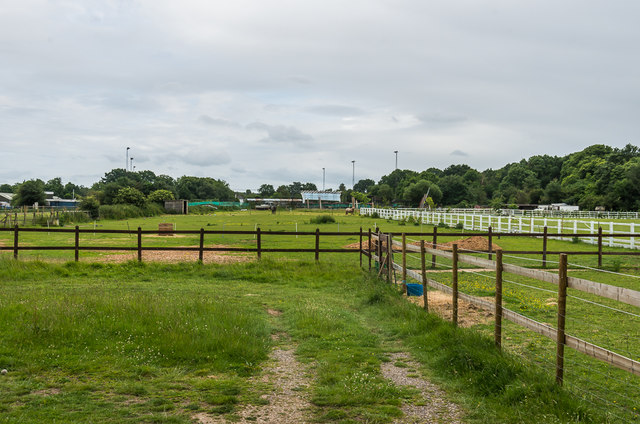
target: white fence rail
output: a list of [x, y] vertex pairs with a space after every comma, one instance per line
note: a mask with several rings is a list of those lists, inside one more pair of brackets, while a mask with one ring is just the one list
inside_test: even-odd
[[[603, 238], [603, 245], [611, 247], [620, 247], [634, 249], [640, 249], [640, 243], [636, 243], [636, 237], [616, 237], [616, 234], [635, 234], [636, 230], [640, 230], [640, 223], [588, 220], [561, 218], [489, 215], [464, 212], [427, 211], [415, 209], [360, 208], [360, 215], [370, 215], [377, 213], [380, 218], [396, 220], [406, 220], [411, 218], [420, 223], [435, 225], [442, 223], [450, 227], [459, 227], [466, 230], [477, 231], [487, 231], [490, 226], [494, 232], [517, 233], [542, 233], [546, 226], [550, 237], [566, 234], [594, 234], [598, 232], [598, 228], [602, 226]], [[580, 241], [594, 245], [598, 243], [597, 237], [581, 237]], [[559, 237], [563, 239], [571, 239], [566, 237]]]

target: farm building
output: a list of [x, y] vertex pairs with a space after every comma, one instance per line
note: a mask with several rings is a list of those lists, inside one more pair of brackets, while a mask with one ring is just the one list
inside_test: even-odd
[[340, 203], [341, 197], [341, 192], [337, 191], [301, 191], [302, 198], [303, 204], [304, 202], [309, 209], [311, 202], [317, 203], [319, 208], [322, 209], [323, 203], [326, 205]]

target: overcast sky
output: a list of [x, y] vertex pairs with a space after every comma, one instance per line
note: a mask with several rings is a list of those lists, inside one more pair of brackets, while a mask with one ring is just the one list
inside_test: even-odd
[[0, 183], [57, 177], [88, 186], [114, 167], [124, 168], [127, 145], [137, 170], [149, 169], [159, 174], [209, 176], [227, 181], [234, 190], [256, 189], [263, 183], [314, 182], [322, 189], [322, 167], [326, 168], [326, 188], [336, 188], [342, 182], [351, 186], [353, 159], [356, 179], [377, 179], [395, 169], [394, 150], [398, 150], [398, 167], [418, 171], [462, 162], [483, 171], [538, 154], [564, 155], [598, 142], [619, 147], [629, 143], [637, 145], [640, 126], [640, 3], [627, 1], [564, 1], [288, 0], [220, 1], [206, 0], [74, 1], [0, 0]]

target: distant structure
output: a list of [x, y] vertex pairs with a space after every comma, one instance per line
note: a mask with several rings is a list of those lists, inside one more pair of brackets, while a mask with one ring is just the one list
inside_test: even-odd
[[183, 214], [188, 214], [188, 200], [171, 200], [169, 201], [165, 201], [164, 206], [166, 211], [170, 213]]
[[320, 209], [322, 209], [323, 201], [325, 204], [336, 203], [340, 203], [342, 193], [339, 191], [301, 191], [302, 199], [308, 208], [310, 208], [311, 202], [317, 202]]

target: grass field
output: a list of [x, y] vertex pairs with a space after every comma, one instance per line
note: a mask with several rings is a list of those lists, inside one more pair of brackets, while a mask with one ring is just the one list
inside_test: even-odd
[[[358, 268], [358, 254], [321, 254], [319, 263], [313, 262], [313, 253], [264, 253], [263, 260], [223, 265], [190, 263], [172, 264], [127, 262], [120, 264], [96, 262], [113, 253], [81, 252], [81, 263], [65, 262], [73, 259], [73, 252], [19, 252], [24, 261], [10, 261], [12, 252], [5, 251], [0, 267], [3, 277], [0, 287], [0, 367], [10, 370], [0, 381], [0, 422], [88, 422], [193, 422], [196, 414], [220, 415], [233, 419], [250, 405], [259, 406], [273, 389], [269, 382], [256, 384], [268, 363], [269, 352], [283, 343], [276, 335], [285, 333], [299, 360], [308, 367], [310, 383], [298, 389], [310, 397], [312, 418], [319, 422], [389, 422], [400, 414], [400, 404], [417, 401], [416, 392], [393, 384], [380, 375], [380, 365], [397, 350], [410, 352], [422, 366], [414, 371], [436, 380], [466, 412], [465, 422], [620, 422], [638, 420], [638, 378], [567, 350], [566, 392], [552, 384], [554, 343], [506, 322], [504, 342], [506, 354], [493, 348], [490, 322], [480, 320], [470, 329], [458, 329], [402, 299], [395, 288], [382, 283]], [[335, 224], [310, 224], [317, 212], [284, 212], [273, 215], [254, 211], [194, 216], [170, 216], [124, 221], [98, 222], [99, 228], [156, 230], [159, 222], [175, 222], [177, 229], [245, 229], [314, 231], [354, 231], [377, 227], [396, 233], [419, 231], [431, 232], [431, 228], [334, 213]], [[586, 301], [640, 315], [638, 309], [582, 293], [569, 293], [584, 300], [569, 299], [567, 332], [637, 359], [640, 355], [638, 319]], [[542, 322], [554, 323], [553, 286], [510, 275], [505, 286], [505, 306]], [[481, 296], [493, 296], [491, 272], [461, 276], [461, 291]], [[584, 269], [571, 275], [640, 290], [638, 279]], [[268, 235], [263, 238], [263, 247], [314, 247], [314, 237]], [[73, 244], [73, 234], [23, 234], [20, 242], [35, 245]], [[239, 235], [208, 235], [205, 245], [255, 246], [252, 236]], [[181, 237], [145, 237], [144, 245], [197, 246], [198, 235]], [[639, 263], [636, 257], [605, 258], [605, 267], [637, 276]], [[97, 234], [80, 244], [135, 246], [135, 237]], [[540, 249], [540, 239], [505, 237], [494, 241], [505, 249]], [[321, 238], [321, 247], [334, 248], [358, 241], [356, 236]], [[550, 240], [549, 250], [593, 250], [593, 246]], [[574, 256], [569, 261], [576, 265], [596, 266], [596, 257]], [[539, 268], [539, 262], [510, 257], [506, 261]], [[0, 243], [11, 246], [11, 233], [0, 232]], [[450, 273], [433, 273], [432, 278], [448, 283]], [[438, 259], [438, 270], [448, 270], [447, 260]], [[416, 257], [408, 259], [410, 266], [417, 266]], [[457, 237], [442, 237], [441, 243]]]

